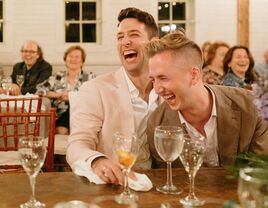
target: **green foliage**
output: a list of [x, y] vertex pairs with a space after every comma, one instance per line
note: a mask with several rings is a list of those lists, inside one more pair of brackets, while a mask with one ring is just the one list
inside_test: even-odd
[[232, 173], [234, 175], [228, 178], [238, 177], [240, 169], [242, 169], [248, 167], [261, 168], [268, 169], [268, 155], [256, 155], [255, 153], [247, 152], [242, 152], [244, 153], [239, 153], [236, 158], [235, 164], [232, 166], [228, 167], [228, 171], [229, 169]]

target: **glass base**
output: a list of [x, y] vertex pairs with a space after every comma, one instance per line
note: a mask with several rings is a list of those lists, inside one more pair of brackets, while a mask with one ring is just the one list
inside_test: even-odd
[[25, 203], [20, 205], [20, 208], [45, 208], [46, 206], [45, 204], [40, 202], [36, 200], [31, 200]]
[[134, 193], [130, 191], [126, 192], [128, 193], [124, 193], [124, 192], [119, 195], [115, 196], [115, 201], [119, 204], [129, 204], [127, 205], [133, 204], [138, 200], [138, 196]]
[[201, 206], [205, 204], [205, 200], [201, 200], [194, 196], [195, 197], [186, 196], [186, 197], [180, 200], [180, 203], [186, 206]]
[[182, 189], [177, 187], [173, 185], [164, 185], [164, 186], [156, 188], [157, 191], [161, 193], [168, 194], [172, 194], [177, 195], [181, 193], [182, 191]]

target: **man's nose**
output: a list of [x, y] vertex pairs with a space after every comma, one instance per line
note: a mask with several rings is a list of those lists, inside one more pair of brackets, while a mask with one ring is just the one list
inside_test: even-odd
[[130, 45], [131, 41], [129, 37], [125, 36], [122, 41], [122, 44], [125, 45]]
[[153, 85], [156, 93], [159, 94], [161, 94], [163, 92], [163, 88], [159, 83], [155, 81]]

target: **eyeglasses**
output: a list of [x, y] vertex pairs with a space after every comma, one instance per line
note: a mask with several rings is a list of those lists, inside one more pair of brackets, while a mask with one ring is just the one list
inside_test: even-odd
[[32, 54], [37, 53], [37, 51], [29, 50], [21, 50], [21, 53], [28, 53]]

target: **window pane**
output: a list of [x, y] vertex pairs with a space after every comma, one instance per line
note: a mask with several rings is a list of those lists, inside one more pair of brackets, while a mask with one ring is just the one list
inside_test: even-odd
[[82, 16], [83, 20], [96, 20], [96, 3], [94, 2], [83, 2], [82, 5]]
[[66, 20], [79, 20], [79, 2], [66, 2], [65, 5]]
[[173, 16], [173, 20], [184, 20], [186, 19], [185, 12], [185, 3], [173, 2], [172, 5]]
[[83, 24], [83, 42], [96, 42], [96, 24]]
[[158, 4], [158, 19], [161, 20], [169, 20], [170, 16], [169, 11], [169, 2], [162, 2]]
[[3, 3], [4, 2], [0, 1], [0, 19], [3, 19]]
[[172, 25], [168, 24], [160, 24], [158, 25], [159, 27], [159, 33], [160, 37], [161, 37], [170, 32], [171, 31], [173, 31], [177, 29], [181, 28], [185, 29], [185, 24], [170, 24]]
[[3, 42], [3, 23], [0, 23], [0, 42]]
[[66, 42], [80, 42], [79, 37], [79, 24], [66, 24]]

